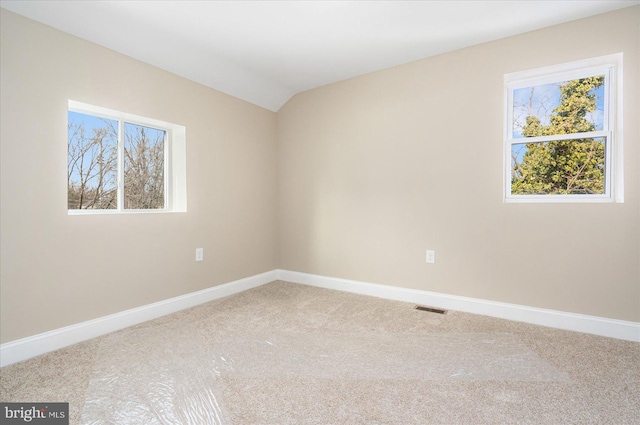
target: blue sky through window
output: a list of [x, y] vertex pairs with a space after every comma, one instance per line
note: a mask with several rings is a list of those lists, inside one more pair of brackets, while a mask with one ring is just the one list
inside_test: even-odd
[[[522, 138], [522, 129], [525, 124], [527, 116], [531, 115], [537, 117], [543, 126], [549, 125], [551, 116], [554, 110], [560, 103], [560, 86], [567, 82], [560, 82], [514, 89], [513, 94], [513, 119], [512, 138]], [[591, 90], [589, 94], [595, 94], [596, 98], [596, 111], [587, 113], [586, 119], [594, 124], [595, 130], [602, 130], [604, 123], [604, 84], [596, 89]]]
[[97, 117], [92, 115], [69, 111], [68, 116], [68, 172], [69, 186], [78, 188], [85, 194], [97, 189], [101, 195], [115, 190], [117, 186], [117, 135], [118, 124], [116, 120]]

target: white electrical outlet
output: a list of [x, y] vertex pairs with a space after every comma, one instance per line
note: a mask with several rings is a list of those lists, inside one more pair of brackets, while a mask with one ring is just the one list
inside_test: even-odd
[[196, 248], [195, 257], [195, 261], [203, 261], [204, 257], [203, 250], [203, 248]]
[[435, 262], [435, 251], [433, 250], [427, 250], [426, 253], [426, 262], [432, 264], [436, 263]]

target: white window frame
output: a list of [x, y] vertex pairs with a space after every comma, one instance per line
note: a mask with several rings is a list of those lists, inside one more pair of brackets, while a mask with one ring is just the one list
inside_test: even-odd
[[[183, 126], [145, 117], [109, 109], [72, 100], [68, 100], [68, 112], [75, 112], [118, 121], [117, 160], [118, 165], [117, 204], [117, 209], [68, 209], [68, 215], [119, 214], [187, 212], [186, 193], [186, 128]], [[124, 209], [124, 144], [122, 138], [124, 134], [124, 127], [125, 123], [148, 127], [165, 131], [164, 146], [164, 209]]]
[[[503, 169], [503, 202], [508, 203], [581, 203], [624, 202], [622, 142], [623, 144], [622, 107], [622, 72], [623, 53], [615, 54], [508, 74], [504, 75], [504, 100], [505, 98]], [[512, 176], [511, 150], [513, 144], [536, 143], [548, 141], [575, 139], [577, 134], [582, 138], [606, 137], [605, 154], [605, 194], [537, 195], [514, 195], [511, 188]], [[513, 94], [515, 89], [583, 78], [596, 75], [605, 75], [605, 112], [603, 130], [585, 133], [519, 138], [513, 138]]]

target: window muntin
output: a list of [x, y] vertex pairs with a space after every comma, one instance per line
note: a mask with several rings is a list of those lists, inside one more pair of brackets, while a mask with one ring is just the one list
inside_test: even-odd
[[506, 109], [505, 142], [505, 202], [583, 202], [622, 201], [621, 160], [621, 139], [615, 140], [616, 94], [617, 72], [621, 71], [621, 54], [520, 73], [505, 75]]
[[68, 208], [70, 214], [186, 211], [185, 127], [124, 113], [69, 100], [68, 121]]

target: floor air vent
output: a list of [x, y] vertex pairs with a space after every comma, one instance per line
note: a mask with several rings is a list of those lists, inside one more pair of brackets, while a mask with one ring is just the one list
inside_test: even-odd
[[429, 307], [421, 306], [416, 305], [415, 308], [417, 310], [423, 311], [440, 314], [445, 314], [448, 312], [445, 310], [434, 308]]

